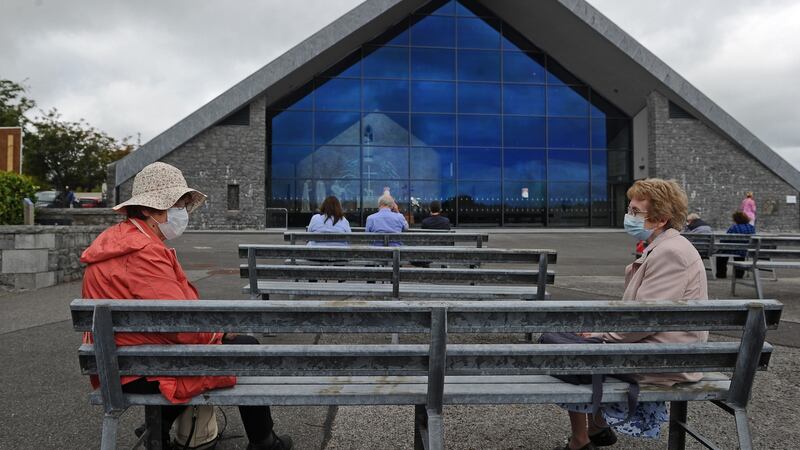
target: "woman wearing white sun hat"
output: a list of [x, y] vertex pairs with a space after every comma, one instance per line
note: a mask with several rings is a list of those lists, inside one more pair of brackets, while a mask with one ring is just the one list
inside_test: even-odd
[[[98, 236], [82, 255], [81, 261], [87, 264], [83, 280], [83, 297], [98, 299], [137, 299], [198, 300], [198, 293], [188, 280], [172, 248], [166, 246], [163, 241], [178, 238], [187, 227], [190, 214], [206, 200], [206, 196], [197, 190], [189, 188], [180, 170], [166, 163], [156, 162], [145, 167], [134, 179], [132, 197], [112, 209], [127, 216], [126, 220], [110, 227]], [[162, 407], [162, 442], [168, 443], [171, 424], [185, 409], [181, 404], [210, 389], [233, 386], [237, 378], [229, 376], [152, 377], [122, 376], [121, 380], [125, 393], [162, 393], [173, 405]], [[116, 333], [115, 340], [117, 345], [220, 344], [224, 343], [257, 344], [258, 340], [249, 336], [236, 336], [229, 339], [217, 333]], [[239, 406], [240, 412], [251, 450], [277, 450], [290, 449], [293, 443], [288, 437], [275, 435], [269, 407]], [[84, 342], [92, 342], [91, 333], [85, 333]], [[94, 388], [98, 387], [98, 380], [93, 376], [91, 381]]]

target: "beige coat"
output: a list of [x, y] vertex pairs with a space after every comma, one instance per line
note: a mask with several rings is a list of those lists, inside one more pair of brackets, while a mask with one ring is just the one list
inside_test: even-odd
[[[627, 301], [704, 300], [708, 299], [707, 284], [704, 264], [694, 246], [677, 231], [670, 228], [654, 239], [639, 259], [626, 267], [625, 290], [622, 299]], [[602, 333], [602, 338], [608, 342], [679, 343], [707, 342], [708, 331], [688, 331], [686, 332], [655, 332]], [[640, 382], [665, 385], [702, 379], [702, 373], [665, 373], [640, 375]]]

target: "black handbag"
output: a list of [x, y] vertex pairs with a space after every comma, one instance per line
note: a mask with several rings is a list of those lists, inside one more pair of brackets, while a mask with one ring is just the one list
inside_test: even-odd
[[[592, 413], [596, 420], [602, 406], [603, 384], [607, 375], [603, 374], [580, 374], [578, 375], [552, 375], [552, 376], [568, 383], [577, 385], [588, 384], [592, 384]], [[605, 344], [602, 339], [594, 337], [584, 337], [574, 333], [560, 332], [546, 332], [541, 335], [538, 341], [539, 344], [551, 344], [555, 345], [574, 344]], [[629, 383], [628, 398], [628, 416], [623, 420], [610, 425], [618, 425], [630, 421], [638, 405], [639, 385], [637, 380], [630, 375], [620, 374], [612, 376], [621, 381]]]

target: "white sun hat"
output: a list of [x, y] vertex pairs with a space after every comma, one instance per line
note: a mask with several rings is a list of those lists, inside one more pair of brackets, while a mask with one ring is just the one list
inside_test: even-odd
[[162, 162], [155, 162], [142, 169], [134, 178], [132, 190], [132, 197], [128, 200], [113, 207], [116, 212], [125, 214], [127, 206], [143, 206], [159, 210], [166, 210], [170, 208], [185, 194], [190, 193], [190, 199], [186, 205], [187, 212], [191, 212], [202, 204], [207, 199], [206, 195], [194, 189], [189, 188], [180, 170], [173, 166]]

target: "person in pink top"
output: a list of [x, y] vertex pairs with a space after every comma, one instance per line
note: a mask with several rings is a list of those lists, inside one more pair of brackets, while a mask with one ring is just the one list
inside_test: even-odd
[[750, 225], [755, 225], [756, 215], [756, 204], [753, 198], [753, 192], [747, 191], [745, 197], [742, 201], [739, 209], [747, 215], [750, 220]]

